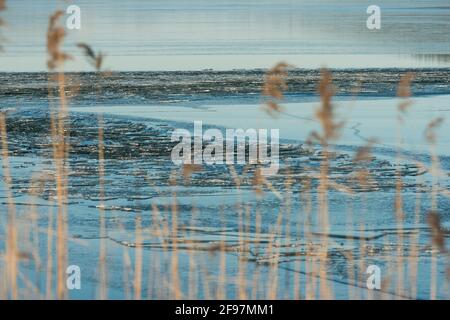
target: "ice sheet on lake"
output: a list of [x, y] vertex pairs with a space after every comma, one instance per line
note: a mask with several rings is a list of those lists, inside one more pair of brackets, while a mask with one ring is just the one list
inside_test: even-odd
[[[285, 111], [276, 120], [264, 113], [255, 105], [211, 105], [203, 106], [210, 112], [194, 112], [190, 107], [146, 106], [112, 106], [89, 108], [73, 108], [72, 111], [82, 112], [111, 114], [125, 116], [133, 116], [141, 118], [156, 118], [164, 120], [193, 123], [201, 120], [204, 124], [245, 129], [252, 128], [273, 128], [280, 129], [280, 137], [285, 139], [306, 140], [310, 133], [319, 130], [320, 123], [312, 119], [318, 103], [289, 103], [284, 105]], [[401, 100], [397, 99], [380, 99], [376, 100], [337, 101], [339, 115], [347, 120], [339, 144], [354, 145], [365, 145], [369, 139], [375, 138], [379, 141], [378, 145], [393, 148], [397, 145], [395, 130], [398, 126], [398, 107]], [[404, 139], [402, 146], [410, 151], [428, 154], [430, 150], [423, 133], [429, 123], [438, 116], [446, 118], [449, 111], [446, 107], [450, 98], [447, 94], [439, 96], [412, 98], [413, 104], [409, 108], [400, 132]], [[450, 139], [445, 133], [445, 125], [436, 130], [437, 138], [436, 153], [447, 156], [450, 152]]]

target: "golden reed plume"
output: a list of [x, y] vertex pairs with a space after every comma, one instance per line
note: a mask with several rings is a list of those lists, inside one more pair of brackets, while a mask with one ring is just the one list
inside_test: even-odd
[[268, 70], [265, 76], [264, 82], [262, 90], [262, 95], [267, 98], [267, 100], [264, 105], [264, 110], [271, 115], [275, 114], [282, 111], [282, 107], [278, 104], [284, 99], [284, 91], [288, 89], [288, 86], [286, 82], [286, 79], [288, 75], [288, 69], [292, 66], [288, 64], [283, 62], [280, 62], [272, 68]]
[[78, 43], [77, 46], [83, 50], [84, 54], [87, 58], [89, 63], [98, 71], [102, 69], [103, 62], [105, 57], [105, 55], [100, 51], [96, 54], [92, 48], [92, 47], [85, 43]]

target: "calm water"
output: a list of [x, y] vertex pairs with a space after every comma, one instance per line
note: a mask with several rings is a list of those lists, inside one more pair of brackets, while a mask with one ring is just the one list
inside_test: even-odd
[[[373, 1], [357, 0], [324, 0], [318, 1], [294, 0], [154, 0], [150, 1], [134, 0], [123, 1], [79, 0], [71, 2], [80, 5], [82, 12], [82, 29], [78, 31], [69, 31], [65, 49], [76, 57], [66, 65], [68, 70], [90, 70], [74, 44], [83, 41], [108, 54], [108, 66], [115, 70], [178, 70], [211, 68], [218, 69], [249, 68], [266, 67], [281, 59], [287, 60], [301, 67], [317, 67], [323, 64], [334, 67], [400, 67], [450, 66], [450, 20], [450, 6], [448, 0], [376, 1], [382, 11], [382, 30], [373, 32], [366, 28], [367, 8]], [[43, 0], [8, 1], [9, 6], [3, 17], [9, 23], [4, 33], [8, 41], [0, 59], [0, 71], [36, 71], [45, 69], [45, 37], [49, 14], [58, 8], [63, 9], [68, 5], [65, 1]]]

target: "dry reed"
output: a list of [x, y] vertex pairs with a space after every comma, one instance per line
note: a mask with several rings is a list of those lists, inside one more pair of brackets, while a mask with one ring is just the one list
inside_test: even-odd
[[[68, 139], [68, 99], [65, 92], [66, 79], [63, 70], [64, 62], [73, 58], [61, 49], [66, 34], [59, 22], [64, 13], [58, 10], [50, 17], [47, 35], [48, 69], [53, 72], [58, 85], [59, 104], [51, 110], [51, 132], [55, 173], [57, 211], [55, 222], [52, 211], [48, 212], [45, 298], [66, 299], [65, 270], [68, 259], [67, 255], [68, 175], [69, 146]], [[261, 275], [257, 272], [249, 275], [246, 262], [238, 260], [236, 280], [227, 274], [227, 248], [224, 240], [210, 251], [211, 255], [219, 252], [218, 276], [214, 277], [217, 284], [213, 293], [209, 272], [205, 269], [206, 261], [201, 261], [194, 251], [189, 252], [189, 278], [188, 293], [183, 292], [180, 276], [179, 259], [180, 251], [175, 240], [170, 245], [164, 241], [163, 260], [170, 255], [170, 270], [164, 269], [164, 262], [154, 258], [152, 271], [148, 271], [148, 298], [168, 296], [177, 299], [188, 297], [195, 300], [200, 294], [198, 289], [199, 273], [202, 277], [204, 298], [227, 299], [227, 285], [233, 283], [236, 288], [236, 295], [239, 299], [258, 298], [277, 299], [280, 286], [280, 270], [277, 263], [269, 264], [269, 282], [265, 291], [260, 288]], [[325, 233], [330, 233], [330, 212], [328, 195], [331, 188], [351, 195], [351, 189], [330, 179], [330, 156], [344, 122], [338, 122], [333, 101], [335, 90], [331, 73], [324, 69], [321, 74], [318, 90], [321, 102], [315, 115], [321, 126], [321, 131], [312, 133], [309, 140], [318, 144], [324, 157], [320, 164], [319, 173], [303, 179], [300, 194], [302, 208], [298, 213], [306, 216], [300, 230], [306, 241], [313, 241], [311, 222], [314, 211], [312, 193], [317, 192], [318, 200], [317, 211], [320, 230]], [[4, 180], [8, 209], [5, 262], [6, 269], [2, 276], [8, 284], [6, 288], [2, 288], [2, 295], [12, 299], [19, 299], [18, 278], [22, 280], [26, 288], [36, 296], [41, 296], [38, 287], [20, 274], [19, 259], [26, 256], [18, 250], [18, 227], [16, 221], [16, 210], [12, 193], [12, 181], [9, 161], [6, 114], [0, 112], [0, 126]], [[295, 273], [293, 284], [293, 298], [330, 299], [335, 297], [327, 279], [329, 259], [328, 252], [329, 240], [325, 238], [322, 254], [316, 255], [311, 251], [304, 261], [306, 271], [303, 284], [299, 273]], [[269, 257], [274, 251], [272, 244], [276, 234], [284, 233], [289, 241], [291, 235], [292, 195], [293, 181], [289, 172], [283, 186], [283, 191], [278, 190], [261, 173], [260, 168], [255, 168], [252, 180], [253, 189], [260, 198], [266, 189], [284, 203], [279, 210], [267, 251]], [[108, 299], [108, 266], [106, 262], [107, 232], [104, 207], [105, 189], [105, 171], [104, 120], [98, 117], [98, 163], [100, 203], [99, 210], [100, 233], [99, 280], [100, 288], [99, 299]], [[142, 244], [144, 236], [143, 223], [144, 216], [136, 214], [135, 225], [134, 269], [127, 248], [123, 249], [124, 279], [124, 290], [126, 297], [137, 299], [143, 298], [143, 283], [145, 267]], [[428, 126], [425, 135], [431, 149], [432, 161], [432, 207], [428, 215], [428, 222], [432, 232], [432, 244], [442, 252], [446, 253], [444, 233], [437, 208], [439, 165], [439, 159], [434, 150], [436, 140], [435, 129], [443, 122], [439, 117]], [[289, 64], [279, 63], [265, 74], [262, 90], [265, 110], [272, 116], [284, 111], [280, 104], [285, 96]], [[179, 213], [176, 190], [172, 188], [172, 203], [162, 215], [157, 205], [151, 204], [152, 233], [163, 239], [183, 236], [179, 228]], [[411, 103], [411, 84], [415, 74], [409, 73], [401, 78], [396, 96], [403, 98], [399, 106], [399, 127], [404, 121], [404, 117]], [[239, 234], [250, 232], [249, 226], [254, 225], [257, 235], [262, 229], [261, 215], [257, 207], [256, 219], [251, 221], [251, 208], [238, 206]], [[408, 289], [415, 298], [417, 286], [407, 288], [404, 283], [405, 276], [403, 252], [398, 251], [398, 261], [390, 268], [397, 271], [396, 294], [403, 297]], [[404, 188], [401, 173], [396, 174], [395, 212], [398, 229], [402, 228], [405, 214], [402, 194]], [[82, 49], [89, 62], [99, 73], [102, 69], [105, 56], [101, 51], [97, 53], [87, 44], [79, 42], [78, 47]], [[358, 150], [353, 160], [356, 164], [370, 161], [372, 149], [377, 140], [369, 140], [366, 146]], [[414, 246], [409, 258], [409, 283], [417, 282], [417, 260], [412, 257], [418, 253], [418, 246]], [[184, 165], [181, 172], [185, 184], [203, 167], [196, 165]], [[367, 187], [371, 179], [368, 170], [362, 169], [355, 173], [360, 186]], [[243, 180], [233, 166], [229, 166], [230, 177], [236, 189], [240, 190]], [[431, 282], [431, 299], [436, 298], [436, 263], [433, 255]], [[347, 272], [349, 279], [357, 279], [352, 267], [355, 258], [351, 253], [346, 255], [348, 261]], [[53, 245], [56, 249], [56, 293], [53, 292]], [[37, 243], [30, 250], [38, 268], [40, 259], [38, 255]], [[170, 187], [178, 186], [177, 173], [171, 173]], [[32, 211], [33, 230], [38, 231], [36, 213]], [[360, 241], [360, 255], [366, 254], [365, 241]], [[420, 198], [416, 200], [416, 223], [420, 212]], [[397, 244], [400, 249], [404, 240], [400, 232], [397, 237]], [[171, 215], [171, 222], [161, 218], [166, 213]], [[6, 8], [4, 0], [0, 0], [0, 12]], [[348, 225], [352, 224], [351, 209], [348, 213]], [[52, 243], [54, 226], [56, 229], [56, 243]], [[356, 296], [349, 285], [349, 297]], [[363, 259], [359, 260], [359, 269], [363, 270]], [[317, 190], [313, 189], [314, 178], [318, 183]], [[133, 294], [129, 293], [129, 286], [132, 282]], [[291, 285], [286, 277], [286, 289]], [[401, 145], [401, 138], [398, 133], [398, 144]], [[244, 247], [242, 237], [239, 246]], [[53, 95], [49, 84], [49, 95]], [[418, 239], [413, 236], [411, 242]], [[315, 295], [319, 288], [319, 296]]]

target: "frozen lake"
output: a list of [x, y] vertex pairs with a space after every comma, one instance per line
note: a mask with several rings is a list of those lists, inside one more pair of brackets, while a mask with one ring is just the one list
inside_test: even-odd
[[[437, 118], [443, 118], [445, 123], [448, 118], [450, 109], [449, 103], [450, 99], [449, 95], [413, 98], [411, 105], [403, 116], [403, 124], [399, 122], [398, 117], [401, 113], [397, 107], [402, 101], [397, 99], [358, 100], [340, 101], [336, 102], [336, 112], [337, 120], [346, 122], [338, 143], [349, 146], [363, 146], [371, 139], [377, 139], [379, 147], [385, 147], [394, 150], [401, 142], [401, 148], [412, 153], [430, 154], [430, 147], [425, 137], [425, 131], [429, 123]], [[320, 131], [320, 124], [315, 118], [315, 112], [321, 103], [288, 103], [283, 105], [284, 109], [282, 113], [275, 117], [264, 112], [260, 105], [205, 105], [192, 107], [155, 105], [145, 106], [103, 106], [76, 108], [70, 109], [75, 112], [99, 113], [126, 116], [144, 119], [149, 118], [193, 124], [194, 121], [201, 121], [206, 125], [234, 128], [275, 129], [280, 129], [280, 138], [305, 142], [312, 131]], [[447, 128], [445, 124], [436, 129], [437, 141], [435, 150], [438, 154], [446, 157], [450, 155], [450, 138], [447, 134]]]

